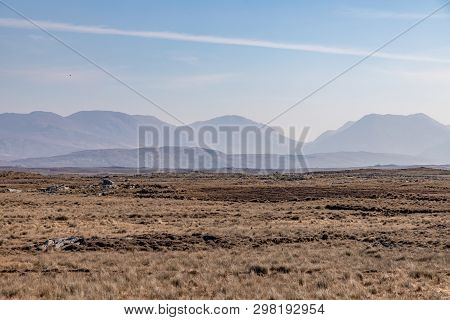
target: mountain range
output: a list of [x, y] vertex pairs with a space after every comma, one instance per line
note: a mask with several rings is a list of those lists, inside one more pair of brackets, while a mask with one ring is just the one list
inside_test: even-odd
[[305, 149], [306, 153], [330, 152], [351, 151], [349, 152], [368, 151], [376, 153], [393, 153], [417, 156], [427, 156], [423, 153], [431, 148], [436, 147], [450, 140], [448, 127], [423, 114], [416, 114], [407, 116], [393, 115], [384, 115], [370, 114], [353, 123], [348, 123], [341, 128], [333, 132], [327, 132], [310, 144]]
[[[271, 163], [279, 161], [289, 162], [295, 142], [285, 137], [278, 131], [246, 118], [238, 116], [225, 116], [178, 127], [162, 121], [153, 116], [129, 115], [124, 113], [104, 111], [83, 111], [64, 117], [50, 112], [33, 112], [28, 114], [5, 113], [0, 115], [0, 164], [11, 166], [50, 167], [105, 167], [112, 166], [135, 167], [138, 159], [138, 127], [147, 125], [157, 129], [160, 134], [159, 144], [151, 147], [170, 158], [181, 149], [185, 152], [190, 152], [201, 158], [205, 155], [214, 157], [215, 161], [207, 165], [226, 167], [245, 167], [254, 168], [263, 166], [264, 159], [270, 159]], [[353, 122], [349, 122], [337, 130], [327, 131], [311, 142], [305, 144], [303, 148], [304, 159], [310, 167], [325, 168], [355, 167], [379, 165], [405, 165], [450, 164], [450, 127], [442, 124], [424, 114], [403, 115], [385, 115], [371, 114]], [[195, 139], [162, 141], [161, 134], [164, 129], [166, 133], [183, 132], [187, 135], [191, 134]], [[235, 132], [222, 131], [223, 128], [233, 128], [242, 132], [243, 128], [250, 128], [246, 139]], [[201, 130], [208, 133], [203, 135], [206, 139], [197, 139]], [[187, 161], [183, 155], [179, 160], [183, 163]], [[216, 137], [213, 132], [219, 132]]]
[[137, 132], [138, 126], [145, 124], [159, 127], [167, 124], [152, 116], [133, 116], [117, 112], [93, 111], [83, 111], [64, 117], [50, 112], [33, 112], [28, 114], [5, 113], [0, 115], [0, 159], [15, 159], [31, 157], [41, 157], [59, 155], [82, 150], [118, 148], [137, 148]]
[[[60, 168], [64, 167], [81, 168], [105, 168], [109, 167], [165, 169], [225, 169], [229, 168], [244, 169], [283, 170], [296, 170], [319, 168], [357, 168], [375, 166], [397, 166], [432, 165], [433, 163], [421, 158], [403, 155], [361, 152], [343, 152], [315, 154], [301, 156], [268, 154], [251, 154], [247, 155], [237, 154], [225, 154], [219, 151], [209, 149], [186, 147], [162, 147], [160, 148], [123, 149], [92, 150], [80, 151], [65, 155], [51, 157], [22, 159], [9, 162], [9, 165], [34, 168]], [[138, 162], [140, 151], [145, 157], [143, 162]]]

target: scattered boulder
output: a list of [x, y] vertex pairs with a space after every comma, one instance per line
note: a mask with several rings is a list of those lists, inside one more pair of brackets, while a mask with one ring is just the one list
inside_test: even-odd
[[63, 185], [52, 185], [44, 189], [41, 190], [47, 193], [56, 193], [58, 192], [65, 191], [69, 190], [69, 188]]
[[57, 250], [63, 250], [68, 251], [73, 250], [77, 247], [86, 243], [84, 239], [85, 238], [72, 236], [73, 237], [59, 238], [46, 240], [39, 248], [42, 251], [47, 251], [52, 249]]
[[101, 180], [99, 184], [102, 188], [112, 188], [114, 186], [114, 182], [112, 180], [105, 178], [101, 179]]

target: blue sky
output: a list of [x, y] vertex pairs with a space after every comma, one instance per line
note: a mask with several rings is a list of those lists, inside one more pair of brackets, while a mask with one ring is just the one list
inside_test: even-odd
[[[26, 16], [36, 21], [64, 41], [184, 121], [190, 122], [227, 114], [238, 114], [260, 122], [266, 122], [317, 87], [439, 6], [446, 1], [383, 0], [361, 1], [43, 1], [3, 0]], [[369, 113], [409, 114], [423, 112], [446, 124], [450, 123], [450, 10], [449, 6], [366, 62], [303, 104], [272, 123], [281, 126], [312, 126], [312, 138], [327, 129], [337, 128], [348, 120], [355, 120]], [[0, 4], [0, 112], [28, 112], [36, 110], [50, 111], [65, 115], [81, 110], [110, 110], [153, 115], [172, 123], [176, 122], [37, 29]]]

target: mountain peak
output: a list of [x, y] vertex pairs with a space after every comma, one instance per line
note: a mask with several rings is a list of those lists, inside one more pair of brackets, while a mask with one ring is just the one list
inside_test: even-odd
[[415, 156], [431, 145], [437, 145], [445, 141], [450, 138], [449, 130], [443, 125], [423, 113], [413, 114], [414, 115], [370, 114], [365, 116], [347, 128], [330, 134], [323, 135], [318, 139], [306, 147], [308, 153], [345, 151], [352, 152], [366, 151], [366, 152], [403, 154]]
[[39, 115], [39, 116], [43, 115], [60, 116], [56, 114], [56, 113], [44, 111], [32, 111], [34, 112], [30, 112], [29, 115], [35, 115], [33, 116]]
[[88, 117], [97, 117], [112, 116], [129, 117], [129, 115], [125, 113], [113, 111], [93, 110], [86, 110], [84, 111], [80, 111], [72, 114], [67, 117], [69, 118]]
[[373, 113], [365, 116], [360, 119], [360, 120], [369, 119], [415, 119], [421, 119], [434, 120], [429, 116], [423, 113], [419, 113], [407, 115], [386, 114], [379, 114]]
[[247, 125], [260, 125], [260, 124], [242, 116], [236, 115], [224, 115], [226, 116], [221, 116], [213, 118], [209, 120], [204, 121], [200, 121], [192, 123], [191, 126], [208, 125], [236, 125], [240, 126]]

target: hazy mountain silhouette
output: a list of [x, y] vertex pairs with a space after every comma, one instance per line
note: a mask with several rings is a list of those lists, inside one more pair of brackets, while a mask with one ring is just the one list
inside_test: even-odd
[[274, 170], [293, 169], [303, 169], [305, 162], [309, 168], [347, 168], [364, 167], [380, 165], [396, 165], [403, 166], [432, 164], [430, 161], [415, 157], [393, 154], [379, 154], [363, 152], [343, 152], [306, 155], [301, 159], [293, 155], [260, 155], [251, 154], [247, 155], [227, 154], [209, 149], [182, 147], [164, 147], [160, 148], [149, 148], [141, 149], [144, 155], [145, 162], [138, 163], [138, 149], [115, 149], [82, 151], [60, 156], [16, 160], [9, 163], [10, 166], [18, 166], [38, 168], [65, 167], [118, 167], [135, 168], [139, 167], [165, 169], [208, 169], [229, 168], [252, 169], [270, 169]]
[[156, 126], [169, 125], [154, 117], [148, 116], [134, 116], [116, 112], [98, 111], [85, 111], [76, 113], [67, 117], [63, 117], [53, 113], [45, 112], [33, 112], [29, 114], [18, 114], [10, 113], [0, 114], [0, 159], [13, 159], [29, 157], [39, 157], [65, 154], [70, 152], [93, 149], [118, 148], [137, 148], [137, 129], [139, 125], [146, 124]]
[[247, 118], [241, 116], [235, 115], [226, 115], [224, 116], [216, 117], [208, 120], [202, 121], [198, 121], [190, 124], [189, 126], [193, 127], [194, 128], [198, 128], [204, 126], [233, 126], [231, 125], [240, 126], [261, 126], [263, 125]]
[[424, 151], [420, 154], [421, 157], [425, 157], [429, 159], [433, 159], [437, 164], [450, 164], [450, 139], [448, 140], [435, 146], [429, 148]]
[[[61, 163], [74, 163], [83, 156], [83, 166], [91, 161], [93, 166], [99, 164], [99, 158], [104, 157], [103, 164], [136, 163], [135, 159], [127, 158], [124, 149], [137, 149], [138, 145], [137, 132], [140, 125], [148, 125], [162, 130], [164, 126], [170, 131], [194, 132], [194, 138], [200, 130], [217, 129], [221, 132], [215, 139], [212, 134], [206, 134], [204, 141], [193, 140], [163, 141], [152, 147], [175, 146], [215, 151], [228, 155], [226, 161], [239, 158], [242, 153], [253, 155], [253, 159], [270, 155], [284, 155], [289, 153], [294, 142], [282, 136], [276, 131], [252, 120], [235, 115], [219, 117], [204, 121], [194, 122], [188, 126], [176, 127], [151, 116], [131, 115], [119, 112], [99, 111], [82, 111], [66, 117], [46, 112], [35, 112], [28, 114], [18, 114], [10, 113], [0, 114], [0, 160], [28, 159], [15, 164], [37, 163], [35, 158], [49, 158], [55, 156], [62, 156]], [[315, 155], [309, 158], [319, 163], [340, 167], [338, 161], [343, 161], [342, 166], [352, 166], [386, 164], [399, 164], [408, 165], [415, 161], [419, 164], [438, 163], [450, 163], [450, 129], [422, 113], [408, 116], [371, 114], [355, 122], [349, 122], [339, 129], [325, 132], [314, 141], [306, 145], [303, 153]], [[219, 128], [233, 128], [241, 132], [243, 128], [248, 129], [247, 139], [242, 140], [242, 135], [235, 132], [231, 136]], [[90, 154], [78, 151], [96, 150]], [[40, 159], [38, 163], [44, 163], [48, 160]], [[270, 149], [264, 148], [266, 144], [271, 145]], [[115, 149], [116, 151], [105, 151], [105, 149]], [[71, 156], [75, 161], [69, 162]], [[254, 137], [259, 134], [260, 140]]]
[[[273, 128], [244, 117], [235, 115], [227, 115], [204, 121], [195, 122], [189, 125], [195, 132], [195, 137], [203, 137], [202, 141], [195, 141], [198, 146], [205, 148], [216, 150], [229, 154], [286, 154], [293, 153], [293, 148], [295, 141], [289, 139], [277, 131]], [[204, 132], [211, 132], [209, 129], [218, 133], [215, 140], [212, 134], [199, 134], [199, 130], [204, 130]]]
[[346, 123], [341, 127], [335, 130], [329, 130], [321, 134], [315, 141], [313, 142], [317, 144], [323, 141], [325, 141], [336, 134], [345, 130], [351, 126], [355, 123], [354, 121], [350, 121]]
[[396, 115], [381, 115], [373, 114], [364, 117], [358, 121], [338, 130], [333, 133], [322, 136], [305, 147], [305, 153], [312, 153], [335, 152], [357, 152], [362, 151], [366, 152], [379, 153], [401, 154], [415, 156], [419, 155], [426, 156], [423, 151], [437, 146], [450, 139], [450, 130], [445, 126], [423, 114], [418, 114], [406, 116]]

